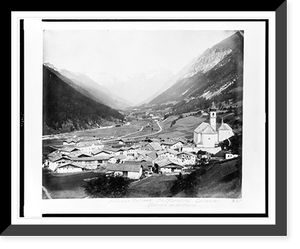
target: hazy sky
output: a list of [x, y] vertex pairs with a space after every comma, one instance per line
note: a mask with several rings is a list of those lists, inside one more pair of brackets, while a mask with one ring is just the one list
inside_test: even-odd
[[174, 75], [194, 58], [199, 55], [206, 49], [210, 47], [234, 33], [234, 31], [194, 31], [186, 30], [182, 31], [178, 30], [131, 30], [127, 31], [123, 30], [56, 30], [46, 30], [44, 33], [44, 63], [48, 62], [60, 69], [64, 68], [74, 72], [91, 73], [108, 73], [120, 78], [125, 78], [136, 73], [141, 73], [160, 68], [170, 70]]

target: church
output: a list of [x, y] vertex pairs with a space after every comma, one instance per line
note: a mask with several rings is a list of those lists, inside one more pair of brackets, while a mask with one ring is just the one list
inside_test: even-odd
[[217, 118], [217, 110], [213, 101], [211, 109], [210, 110], [210, 121], [209, 123], [205, 122], [202, 122], [194, 131], [194, 142], [197, 147], [209, 148], [213, 148], [220, 142], [234, 135], [234, 134], [231, 127], [227, 124], [223, 122], [223, 118], [221, 124], [217, 124], [216, 120]]

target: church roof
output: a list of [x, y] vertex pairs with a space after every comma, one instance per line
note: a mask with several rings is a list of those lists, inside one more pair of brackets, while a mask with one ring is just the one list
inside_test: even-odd
[[203, 122], [193, 131], [197, 133], [208, 134], [215, 134], [216, 132], [212, 126], [209, 123]]
[[218, 130], [232, 130], [232, 128], [226, 123], [222, 123]]
[[202, 134], [215, 134], [216, 132], [211, 125], [207, 126], [202, 132]]
[[193, 131], [197, 133], [202, 133], [205, 128], [211, 124], [204, 122], [203, 122]]

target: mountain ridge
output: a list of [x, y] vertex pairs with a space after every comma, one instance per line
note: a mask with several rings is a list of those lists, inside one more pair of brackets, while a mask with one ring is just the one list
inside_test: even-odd
[[219, 99], [221, 102], [227, 98], [236, 98], [237, 102], [242, 99], [233, 95], [235, 89], [243, 89], [243, 41], [244, 37], [241, 32], [237, 32], [216, 44], [210, 48], [206, 49], [202, 54], [198, 56], [197, 60], [190, 68], [187, 73], [180, 78], [169, 88], [145, 105], [148, 106], [153, 106], [164, 105], [170, 103], [174, 104], [173, 109], [176, 110], [178, 106], [182, 109], [187, 106], [191, 106], [184, 109], [189, 110], [194, 109], [193, 104], [198, 107], [202, 104], [207, 105], [214, 99]]
[[124, 118], [119, 112], [102, 103], [96, 101], [90, 96], [88, 92], [82, 93], [85, 89], [76, 90], [76, 84], [72, 85], [72, 81], [60, 74], [52, 68], [45, 65], [43, 65], [43, 134], [49, 134], [65, 132], [69, 132], [75, 130], [80, 130], [90, 128], [95, 128], [108, 122], [112, 122], [120, 120]]

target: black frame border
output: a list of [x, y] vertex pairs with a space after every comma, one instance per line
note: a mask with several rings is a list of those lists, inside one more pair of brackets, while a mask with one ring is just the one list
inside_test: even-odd
[[[286, 122], [287, 112], [287, 58], [286, 54], [287, 50], [287, 2], [285, 0], [276, 10], [276, 224], [274, 225], [12, 225], [11, 222], [6, 226], [0, 230], [4, 236], [11, 235], [72, 235], [91, 236], [93, 235], [112, 236], [141, 236], [145, 235], [158, 236], [193, 236], [197, 235], [210, 236], [247, 235], [286, 235], [287, 231], [287, 148], [287, 144], [286, 140], [287, 128]], [[24, 206], [24, 196], [20, 201], [20, 218], [23, 214], [22, 204]], [[22, 107], [21, 108], [21, 122], [20, 131], [24, 130]], [[24, 40], [24, 34], [20, 27], [20, 41]], [[24, 90], [24, 70], [20, 80]], [[24, 57], [20, 57], [20, 66], [24, 65]], [[25, 194], [22, 185], [19, 190]], [[24, 47], [20, 46], [20, 52], [24, 51]], [[11, 206], [9, 206], [9, 214], [11, 214]], [[221, 217], [213, 215], [207, 217]], [[23, 148], [21, 143], [20, 147], [22, 152]], [[266, 90], [268, 90], [268, 84], [266, 84]], [[266, 179], [268, 184], [268, 178], [266, 173]], [[268, 195], [266, 191], [266, 197], [268, 200]], [[265, 66], [268, 68], [268, 61]], [[111, 215], [103, 217], [113, 217]], [[140, 218], [146, 216], [136, 216]], [[230, 217], [238, 217], [240, 216], [228, 216]], [[268, 35], [266, 42], [268, 44]], [[131, 215], [126, 217], [135, 217]], [[179, 217], [175, 215], [170, 217]], [[63, 213], [63, 217], [67, 217]]]

